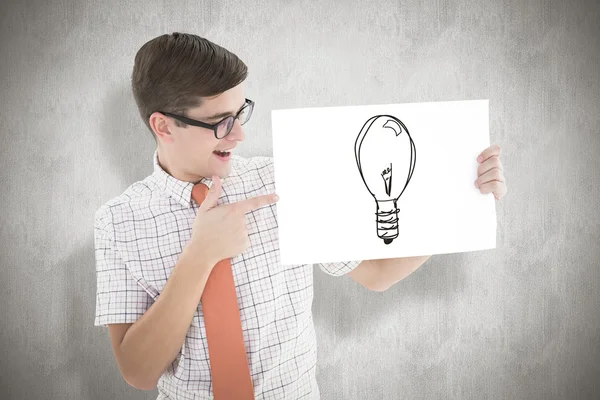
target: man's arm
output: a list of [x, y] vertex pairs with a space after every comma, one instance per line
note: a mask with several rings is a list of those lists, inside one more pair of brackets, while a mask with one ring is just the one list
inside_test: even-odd
[[350, 277], [360, 284], [373, 291], [383, 292], [392, 286], [408, 276], [426, 262], [431, 256], [418, 256], [416, 257], [410, 257], [386, 259], [368, 260], [362, 261], [355, 269], [348, 273]]
[[181, 347], [199, 302], [209, 275], [212, 269], [210, 265], [199, 265], [200, 255], [195, 254], [186, 247], [159, 297], [151, 307], [134, 324], [108, 324], [113, 349], [117, 363], [122, 374], [127, 383], [136, 388], [143, 390], [151, 390], [155, 388], [159, 378], [176, 357]]
[[370, 290], [375, 290], [376, 287], [378, 287], [378, 281], [380, 274], [380, 269], [375, 263], [376, 260], [364, 260], [351, 271], [346, 274], [352, 278], [352, 279], [361, 285]]

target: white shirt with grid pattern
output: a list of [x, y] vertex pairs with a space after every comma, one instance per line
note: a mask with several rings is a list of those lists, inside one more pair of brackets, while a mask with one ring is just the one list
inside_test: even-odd
[[[231, 260], [250, 371], [257, 399], [320, 399], [316, 378], [316, 340], [311, 308], [313, 299], [313, 266], [309, 264], [286, 266], [280, 265], [276, 205], [270, 205], [248, 213], [246, 219], [251, 247]], [[96, 212], [94, 225], [97, 289], [95, 326], [117, 323], [132, 323], [142, 316], [159, 296], [171, 273], [185, 244], [189, 241], [198, 206], [191, 198], [193, 183], [180, 181], [167, 173], [160, 165], [156, 150], [153, 156], [154, 172], [143, 180], [134, 183], [121, 194], [102, 205]], [[199, 303], [179, 354], [158, 381], [159, 399], [213, 399], [211, 377], [202, 307]], [[275, 193], [273, 162], [271, 157], [246, 158], [232, 155], [230, 175], [222, 181], [222, 192], [217, 204], [225, 204], [264, 194]], [[361, 261], [317, 264], [323, 271], [333, 276], [340, 276], [353, 270]], [[205, 178], [201, 180], [210, 186], [211, 181]]]

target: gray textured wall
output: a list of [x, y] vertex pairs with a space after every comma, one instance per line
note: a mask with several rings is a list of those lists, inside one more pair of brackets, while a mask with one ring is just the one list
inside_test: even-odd
[[600, 7], [593, 2], [561, 1], [383, 1], [263, 2], [259, 7], [252, 1], [97, 2], [68, 0], [42, 2], [14, 1], [2, 3], [1, 14], [0, 193], [0, 398], [14, 399], [153, 399], [157, 393], [137, 391], [124, 382], [113, 359], [107, 329], [94, 327], [95, 285], [92, 215], [101, 204], [151, 172], [152, 141], [137, 114], [128, 83], [135, 52], [146, 40], [163, 33], [186, 30], [206, 37], [236, 52], [251, 68], [246, 91], [258, 104], [240, 155], [272, 155], [270, 109], [283, 108], [490, 98], [491, 141], [501, 144], [509, 193], [498, 205], [498, 250], [434, 257], [419, 270], [385, 293], [368, 292], [347, 277], [332, 278], [316, 270], [314, 311], [319, 344], [318, 378], [323, 399], [588, 399], [600, 397], [600, 217], [598, 195], [600, 187]]

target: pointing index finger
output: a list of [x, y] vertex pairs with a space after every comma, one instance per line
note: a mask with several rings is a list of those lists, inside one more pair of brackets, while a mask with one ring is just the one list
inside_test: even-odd
[[264, 195], [258, 196], [244, 200], [239, 203], [243, 212], [246, 213], [257, 209], [267, 205], [273, 204], [279, 200], [279, 196], [275, 194]]

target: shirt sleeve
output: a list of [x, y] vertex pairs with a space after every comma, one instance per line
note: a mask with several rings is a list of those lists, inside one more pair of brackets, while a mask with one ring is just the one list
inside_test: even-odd
[[320, 263], [317, 264], [322, 271], [332, 276], [341, 276], [350, 272], [358, 266], [362, 261], [349, 261], [347, 262]]
[[95, 257], [97, 284], [95, 326], [103, 326], [114, 323], [132, 323], [139, 319], [151, 305], [153, 301], [152, 297], [139, 285], [129, 271], [114, 244], [112, 222], [108, 222], [106, 217], [101, 217], [97, 214], [94, 227]]

